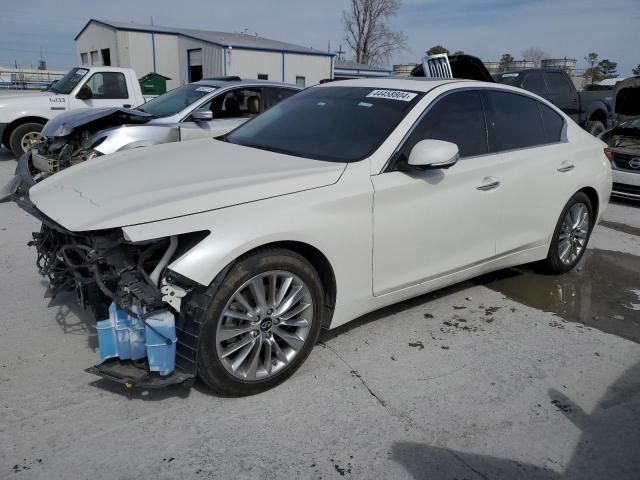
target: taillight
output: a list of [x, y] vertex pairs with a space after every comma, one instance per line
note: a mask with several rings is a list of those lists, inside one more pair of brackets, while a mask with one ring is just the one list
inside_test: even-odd
[[613, 162], [614, 158], [614, 151], [612, 148], [606, 147], [604, 149], [604, 153], [607, 158], [610, 162]]

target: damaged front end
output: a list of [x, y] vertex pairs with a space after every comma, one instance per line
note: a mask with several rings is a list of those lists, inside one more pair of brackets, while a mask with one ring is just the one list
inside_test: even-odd
[[[46, 296], [53, 298], [65, 291], [75, 291], [78, 303], [96, 316], [102, 363], [88, 369], [89, 372], [122, 384], [126, 387], [158, 388], [178, 383], [190, 382], [196, 376], [196, 351], [200, 324], [209, 302], [202, 287], [168, 270], [167, 266], [173, 258], [185, 252], [205, 237], [209, 232], [200, 232], [136, 243], [127, 240], [120, 229], [77, 233], [68, 231], [46, 218], [40, 231], [34, 233], [30, 245], [36, 248], [38, 271], [50, 281]], [[143, 353], [134, 354], [136, 348]], [[112, 343], [104, 343], [105, 338]]]
[[607, 155], [611, 161], [613, 172], [613, 186], [612, 195], [631, 200], [640, 200], [640, 77], [634, 77], [616, 83], [615, 108], [616, 117], [619, 123], [616, 127], [602, 134], [600, 138], [608, 144]]
[[108, 138], [108, 130], [125, 125], [139, 125], [146, 124], [156, 116], [137, 110], [114, 108], [94, 108], [68, 112], [54, 118], [47, 123], [42, 131], [44, 140], [37, 144], [32, 150], [31, 164], [37, 175], [36, 182], [60, 171], [82, 162], [96, 158], [111, 151], [104, 152], [98, 147]]

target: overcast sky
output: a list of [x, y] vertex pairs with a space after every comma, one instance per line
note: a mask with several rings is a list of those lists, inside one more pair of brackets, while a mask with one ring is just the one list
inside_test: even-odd
[[[487, 60], [498, 60], [503, 53], [510, 53], [518, 59], [527, 47], [540, 47], [553, 58], [577, 58], [581, 67], [585, 67], [583, 58], [588, 52], [595, 51], [602, 57], [618, 62], [620, 76], [630, 76], [632, 68], [640, 64], [640, 0], [404, 0], [402, 8], [391, 24], [395, 29], [403, 31], [408, 37], [409, 49], [394, 56], [393, 63], [417, 62], [427, 48], [440, 43], [451, 50], [463, 50]], [[349, 5], [349, 0], [128, 0], [31, 0], [19, 2], [0, 0], [0, 66], [12, 66], [15, 60], [24, 67], [35, 66], [40, 56], [40, 47], [50, 67], [68, 68], [76, 62], [73, 38], [90, 18], [149, 23], [151, 14], [156, 25], [177, 26], [233, 32], [245, 30], [270, 38], [326, 50], [329, 41], [333, 51], [341, 44], [346, 49], [341, 12]]]

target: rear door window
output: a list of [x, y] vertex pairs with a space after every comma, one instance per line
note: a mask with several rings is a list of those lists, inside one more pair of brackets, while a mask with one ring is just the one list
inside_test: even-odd
[[554, 143], [562, 141], [562, 134], [565, 122], [563, 118], [556, 112], [547, 106], [540, 102], [537, 102], [539, 107], [545, 132], [546, 143]]
[[485, 118], [482, 103], [479, 92], [472, 90], [450, 94], [437, 101], [419, 122], [403, 146], [396, 161], [396, 168], [402, 169], [406, 167], [411, 150], [419, 141], [429, 139], [441, 140], [457, 144], [461, 158], [476, 156], [488, 153], [487, 134]]
[[489, 131], [489, 148], [492, 153], [528, 147], [548, 143], [543, 126], [540, 111], [538, 107], [539, 102], [526, 96], [513, 93], [487, 90], [483, 93], [486, 100], [487, 120]]

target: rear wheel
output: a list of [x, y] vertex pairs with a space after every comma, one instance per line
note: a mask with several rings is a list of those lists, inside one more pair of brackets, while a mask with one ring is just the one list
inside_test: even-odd
[[584, 254], [593, 226], [593, 208], [590, 200], [584, 192], [578, 192], [572, 197], [563, 210], [556, 226], [547, 258], [544, 262], [546, 269], [551, 273], [566, 273], [575, 267]]
[[592, 135], [596, 137], [603, 133], [606, 129], [605, 125], [600, 121], [589, 121], [586, 126], [586, 130]]
[[276, 386], [294, 373], [306, 359], [317, 340], [322, 321], [323, 307], [323, 289], [318, 273], [302, 256], [284, 249], [270, 249], [261, 251], [238, 261], [211, 294], [213, 298], [200, 335], [198, 354], [198, 375], [212, 390], [221, 395], [238, 396], [255, 394]]
[[40, 123], [32, 122], [26, 123], [17, 126], [11, 133], [9, 139], [10, 148], [16, 157], [18, 158], [31, 149], [33, 146], [41, 141], [43, 137], [40, 133], [44, 125]]

